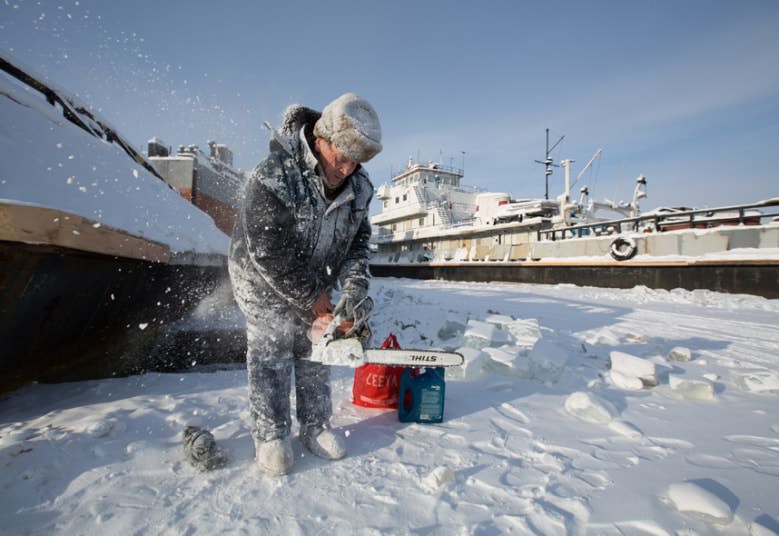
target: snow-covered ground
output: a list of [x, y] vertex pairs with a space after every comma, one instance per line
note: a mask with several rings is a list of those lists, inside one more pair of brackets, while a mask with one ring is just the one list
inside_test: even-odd
[[[558, 286], [432, 282], [376, 278], [371, 291], [378, 304], [372, 321], [377, 340], [393, 331], [403, 347], [460, 348], [468, 360], [464, 368], [448, 373], [444, 423], [433, 425], [399, 423], [395, 412], [351, 405], [352, 369], [334, 368], [334, 425], [347, 441], [349, 457], [332, 463], [308, 455], [295, 440], [296, 463], [292, 474], [281, 478], [262, 476], [255, 467], [247, 422], [245, 371], [241, 369], [163, 374], [55, 385], [32, 385], [0, 398], [0, 532], [18, 534], [454, 534], [759, 535], [779, 533], [779, 300], [699, 291], [624, 290]], [[229, 456], [227, 468], [200, 474], [183, 460], [181, 436], [186, 423], [207, 425]]]

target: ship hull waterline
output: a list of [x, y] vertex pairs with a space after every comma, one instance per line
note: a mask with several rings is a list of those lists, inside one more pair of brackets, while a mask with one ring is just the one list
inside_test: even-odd
[[705, 289], [719, 292], [752, 294], [771, 299], [779, 299], [779, 261], [698, 261], [693, 262], [639, 263], [635, 262], [571, 263], [516, 262], [466, 263], [449, 262], [445, 263], [387, 264], [371, 263], [370, 270], [374, 277], [397, 277], [419, 279], [483, 282], [510, 282], [540, 284], [569, 284], [613, 288], [631, 288], [637, 286], [669, 290], [677, 288], [689, 290]]

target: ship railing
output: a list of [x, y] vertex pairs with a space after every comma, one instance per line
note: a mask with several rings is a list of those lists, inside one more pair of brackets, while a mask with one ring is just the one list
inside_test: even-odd
[[[627, 232], [660, 232], [688, 228], [703, 229], [717, 227], [724, 225], [759, 225], [772, 221], [779, 221], [779, 198], [772, 198], [758, 203], [711, 208], [650, 213], [631, 218], [608, 220], [556, 228], [540, 229], [536, 232], [538, 240], [554, 240], [616, 234]], [[767, 211], [758, 211], [768, 207], [773, 207]]]
[[429, 226], [393, 231], [376, 225], [372, 226], [371, 242], [376, 243], [382, 243], [405, 239], [410, 237], [417, 232], [423, 232], [427, 233], [431, 232], [442, 231], [464, 227], [469, 227], [475, 225], [476, 219], [471, 217], [470, 219], [460, 220], [454, 223], [443, 223]]
[[468, 227], [475, 225], [477, 221], [477, 220], [474, 216], [474, 218], [463, 219], [449, 225], [449, 228]]
[[455, 190], [459, 190], [468, 193], [481, 193], [485, 191], [484, 189], [479, 187], [467, 185], [459, 185], [455, 187], [452, 188]]
[[[486, 191], [482, 188], [469, 185], [459, 185], [455, 186], [449, 185], [447, 189], [449, 191], [457, 191], [470, 194], [477, 194]], [[415, 180], [408, 183], [409, 186], [420, 186], [424, 188], [434, 187], [436, 186], [435, 182], [429, 181], [426, 182], [420, 179], [419, 180]], [[383, 183], [376, 189], [378, 190], [384, 188], [392, 188], [397, 185], [387, 183]]]
[[391, 181], [401, 176], [420, 170], [428, 170], [432, 171], [439, 170], [461, 176], [464, 176], [464, 170], [453, 166], [448, 166], [435, 163], [429, 163], [425, 164], [419, 163], [414, 163], [411, 165], [407, 166], [404, 170], [399, 173], [393, 174], [392, 172], [390, 179]]

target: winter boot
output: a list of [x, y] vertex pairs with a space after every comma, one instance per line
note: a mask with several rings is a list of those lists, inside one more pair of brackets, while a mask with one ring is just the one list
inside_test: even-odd
[[308, 432], [304, 432], [301, 436], [301, 441], [306, 448], [315, 455], [322, 458], [330, 460], [337, 460], [346, 456], [346, 449], [344, 440], [328, 428], [323, 429], [318, 428]]
[[288, 474], [292, 469], [294, 461], [294, 456], [290, 438], [288, 437], [274, 439], [267, 441], [255, 441], [257, 464], [261, 471], [272, 476], [280, 476]]

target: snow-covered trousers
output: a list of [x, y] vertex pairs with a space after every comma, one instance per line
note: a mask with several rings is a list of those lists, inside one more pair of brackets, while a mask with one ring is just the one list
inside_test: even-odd
[[285, 437], [291, 433], [291, 411], [290, 394], [293, 368], [295, 381], [296, 411], [301, 433], [309, 433], [327, 426], [332, 413], [329, 367], [300, 358], [310, 356], [311, 345], [306, 336], [309, 326], [295, 315], [277, 310], [265, 310], [260, 315], [252, 317], [247, 315], [247, 362], [249, 399], [252, 435], [257, 440], [264, 441]]

